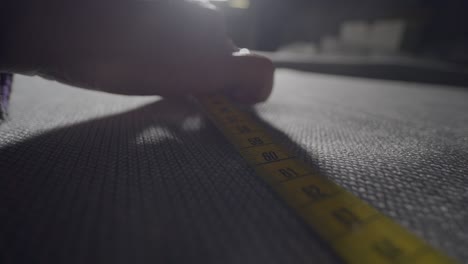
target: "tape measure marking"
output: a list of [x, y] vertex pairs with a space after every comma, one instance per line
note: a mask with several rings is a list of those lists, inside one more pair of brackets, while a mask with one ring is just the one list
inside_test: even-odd
[[274, 141], [267, 131], [247, 114], [238, 109], [223, 96], [219, 95], [212, 95], [197, 98], [206, 111], [211, 120], [242, 156], [255, 170], [258, 175], [269, 184], [282, 199], [298, 213], [302, 218], [336, 253], [345, 263], [411, 263], [432, 264], [455, 263], [452, 259], [431, 247], [419, 238], [330, 180], [320, 175], [311, 168]]

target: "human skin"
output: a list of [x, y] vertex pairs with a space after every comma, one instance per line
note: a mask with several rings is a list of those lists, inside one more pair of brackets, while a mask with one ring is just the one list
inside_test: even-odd
[[0, 19], [4, 29], [0, 46], [0, 70], [40, 76], [76, 86], [105, 92], [129, 95], [160, 95], [166, 97], [173, 97], [214, 93], [224, 93], [243, 103], [254, 103], [266, 100], [271, 93], [274, 69], [269, 59], [251, 54], [240, 55], [237, 49], [227, 37], [222, 16], [213, 6], [201, 1], [179, 0], [86, 0], [82, 1], [50, 0], [6, 0], [1, 9], [10, 11]]

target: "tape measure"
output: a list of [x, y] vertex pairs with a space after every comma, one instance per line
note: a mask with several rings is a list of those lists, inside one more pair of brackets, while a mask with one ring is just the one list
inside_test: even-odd
[[197, 97], [210, 119], [242, 156], [255, 170], [258, 175], [271, 186], [274, 190], [331, 248], [345, 263], [417, 263], [426, 264], [455, 263], [455, 261], [427, 244], [422, 240], [366, 203], [328, 179], [318, 174], [309, 166], [293, 155], [286, 149], [276, 143], [266, 130], [248, 114], [239, 109], [225, 97], [220, 95]]

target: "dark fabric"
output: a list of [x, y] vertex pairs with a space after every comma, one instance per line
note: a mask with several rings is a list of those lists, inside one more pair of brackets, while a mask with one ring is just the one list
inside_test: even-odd
[[0, 122], [5, 118], [6, 118], [8, 111], [9, 100], [11, 92], [12, 83], [13, 77], [13, 75], [8, 73], [1, 73], [0, 71]]
[[[199, 111], [196, 105], [187, 101], [162, 100], [158, 97], [126, 97], [82, 90], [35, 78], [19, 77], [15, 81], [9, 120], [0, 124], [0, 263], [329, 263], [335, 263], [336, 259], [312, 232], [286, 207], [254, 173]], [[303, 73], [281, 70], [277, 74], [275, 91], [270, 101], [255, 108], [259, 117], [279, 141], [324, 174], [424, 238], [428, 242], [462, 261], [468, 259], [468, 178], [468, 92], [464, 89]]]

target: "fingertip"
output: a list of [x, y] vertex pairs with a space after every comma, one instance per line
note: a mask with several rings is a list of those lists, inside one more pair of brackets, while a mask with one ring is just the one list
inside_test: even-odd
[[245, 54], [231, 57], [232, 63], [232, 68], [231, 83], [235, 85], [227, 92], [238, 102], [251, 104], [265, 101], [270, 95], [272, 91], [274, 75], [274, 67], [272, 62], [267, 58], [262, 56], [251, 54]]

